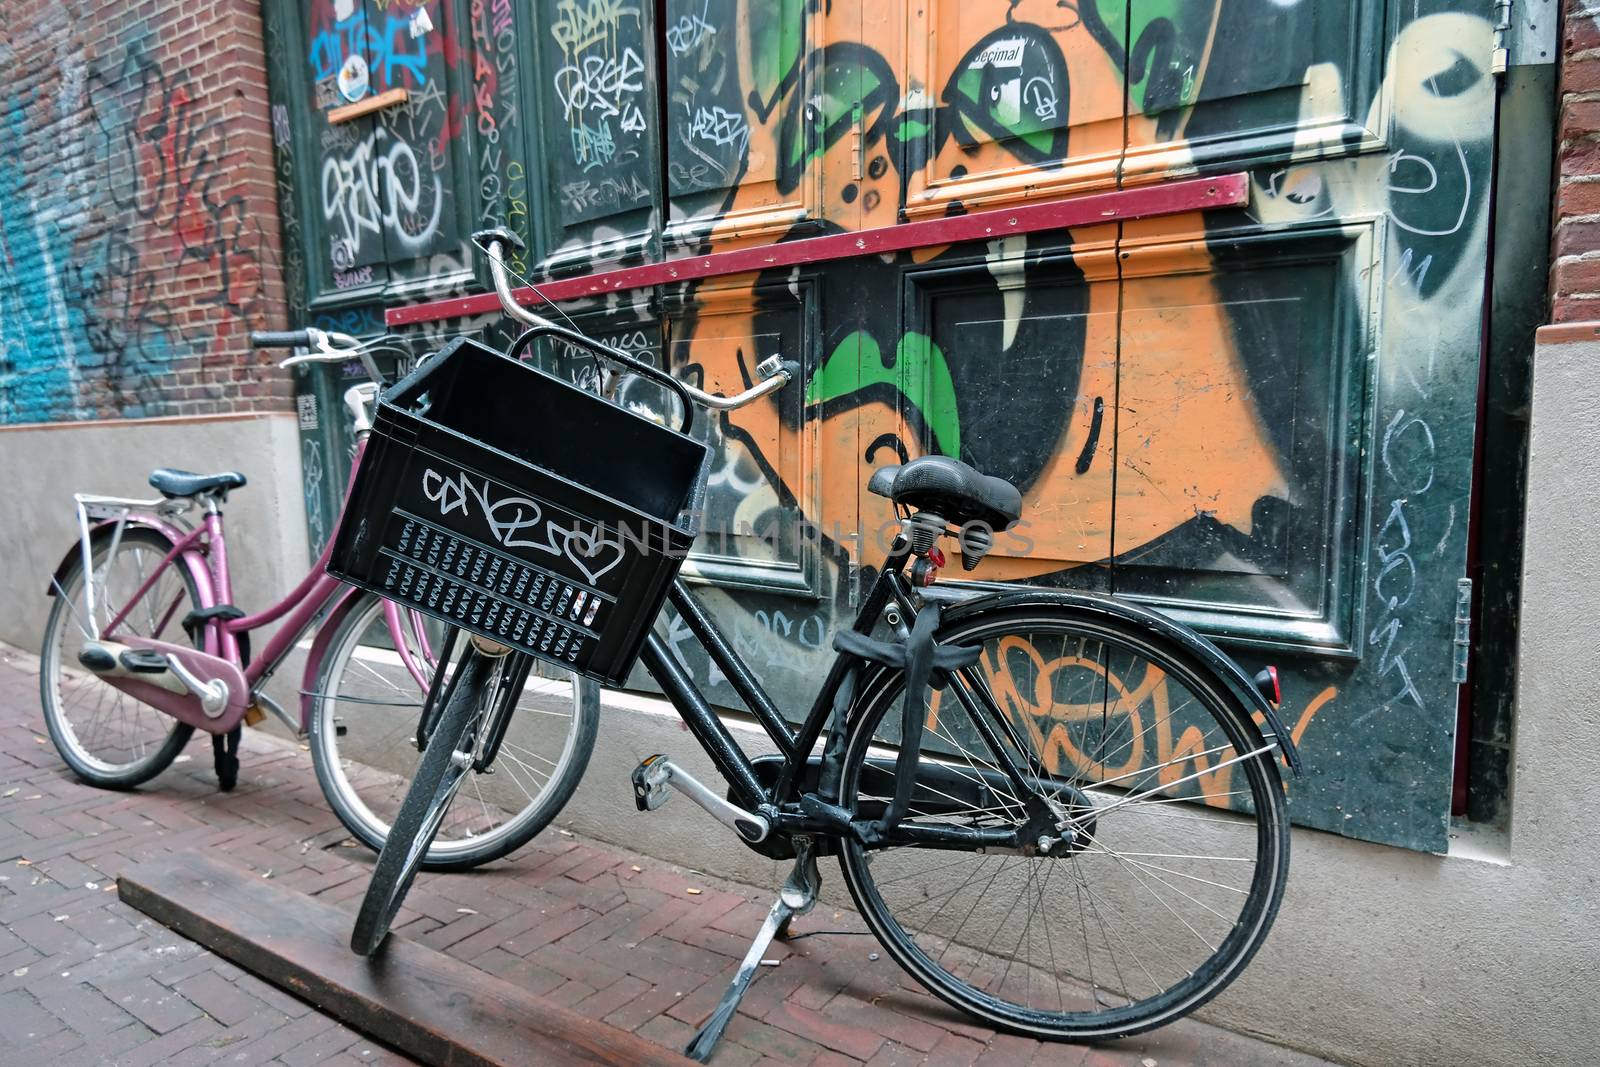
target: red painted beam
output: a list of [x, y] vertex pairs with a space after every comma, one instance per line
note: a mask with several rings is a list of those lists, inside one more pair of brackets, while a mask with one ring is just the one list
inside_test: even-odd
[[[1242, 174], [1183, 180], [1052, 201], [715, 253], [539, 283], [540, 294], [527, 287], [514, 293], [523, 304], [559, 301], [706, 278], [1018, 234], [1245, 205], [1248, 201], [1248, 177]], [[385, 318], [390, 327], [492, 312], [500, 306], [493, 292], [474, 295], [388, 309]]]

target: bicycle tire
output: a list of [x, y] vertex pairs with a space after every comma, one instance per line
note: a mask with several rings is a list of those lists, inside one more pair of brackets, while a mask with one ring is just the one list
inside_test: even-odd
[[[390, 827], [374, 790], [391, 790], [398, 781], [393, 772], [382, 776], [347, 773], [339, 706], [347, 691], [343, 677], [376, 630], [385, 638], [392, 637], [381, 621], [382, 600], [365, 593], [338, 621], [318, 673], [309, 726], [309, 742], [318, 783], [332, 810], [352, 836], [374, 851], [383, 849]], [[593, 749], [599, 718], [599, 686], [590, 679], [570, 676], [572, 716], [564, 743], [555, 760], [524, 750], [524, 756], [550, 764], [544, 785], [531, 795], [524, 781], [538, 787], [538, 768], [531, 769], [503, 745], [504, 777], [515, 781], [528, 801], [515, 815], [486, 833], [447, 841], [434, 840], [422, 862], [423, 871], [463, 871], [513, 853], [543, 831], [565, 805], [580, 782]], [[418, 758], [408, 739], [419, 721], [423, 693], [417, 690], [414, 704], [391, 708], [395, 717], [390, 740], [397, 770], [403, 757]], [[507, 788], [499, 795], [510, 803], [519, 803]], [[516, 730], [520, 708], [514, 709], [511, 730]], [[370, 679], [371, 667], [363, 667], [364, 674], [351, 676]], [[390, 668], [404, 681], [410, 680], [401, 670]], [[521, 770], [508, 765], [513, 761], [523, 764]]]
[[[985, 715], [1008, 717], [995, 692], [1014, 693], [1013, 714], [1034, 713], [1029, 701], [1042, 701], [1039, 680], [1051, 682], [1049, 714], [1061, 709], [1060, 722], [1078, 722], [1079, 738], [1088, 742], [1098, 705], [1100, 742], [1097, 757], [1075, 763], [1099, 768], [1084, 778], [1044, 765], [1060, 782], [1070, 777], [1087, 806], [1073, 809], [1079, 816], [1094, 806], [1093, 819], [1081, 819], [1089, 842], [1069, 855], [1018, 857], [1028, 886], [1011, 898], [1004, 892], [1017, 877], [1014, 872], [998, 894], [993, 890], [1003, 871], [1018, 871], [1011, 856], [977, 852], [932, 851], [904, 846], [894, 850], [867, 850], [858, 840], [840, 840], [840, 862], [844, 878], [859, 911], [891, 957], [935, 995], [992, 1026], [1043, 1039], [1099, 1040], [1123, 1037], [1158, 1027], [1190, 1013], [1221, 992], [1244, 969], [1269, 932], [1282, 898], [1289, 860], [1289, 824], [1277, 764], [1236, 692], [1178, 645], [1133, 624], [1055, 606], [968, 608], [957, 622], [947, 625], [938, 636], [943, 643], [984, 646], [984, 657], [976, 669], [986, 688], [980, 707]], [[1235, 799], [1228, 786], [1237, 779], [1231, 770], [1219, 796], [1211, 793], [1207, 799], [1236, 807], [1247, 806], [1257, 816], [1253, 830], [1241, 816], [1183, 802], [1184, 775], [1168, 773], [1168, 767], [1185, 768], [1182, 762], [1145, 766], [1141, 758], [1147, 741], [1159, 749], [1162, 735], [1146, 738], [1157, 722], [1138, 729], [1140, 702], [1149, 699], [1153, 709], [1174, 680], [1193, 696], [1221, 729], [1221, 738], [1238, 757], [1248, 785], [1249, 802]], [[849, 727], [841, 778], [844, 804], [881, 803], [883, 786], [862, 792], [869, 750], [885, 721], [893, 722], [903, 688], [899, 672], [880, 670], [867, 680]], [[1080, 643], [1074, 660], [1065, 651], [1051, 659], [1037, 640], [1007, 646], [1007, 637], [1052, 632], [1118, 649], [1149, 664], [1136, 689], [1129, 690], [1106, 657], [1097, 699], [1058, 705], [1052, 691], [1056, 679], [1082, 670], [1089, 679], [1096, 677]], [[1066, 871], [1061, 899], [1072, 892], [1084, 930], [1082, 960], [1073, 971], [1061, 962], [1069, 945], [1063, 940], [1059, 956], [1052, 932], [1056, 921], [1046, 918], [1039, 927], [1049, 948], [1049, 964], [1027, 962], [1014, 974], [1015, 957], [995, 976], [998, 965], [986, 957], [998, 938], [1003, 946], [1016, 934], [1014, 953], [1027, 941], [1030, 953], [1041, 937], [1033, 928], [1035, 899], [1041, 906], [1054, 901], [1049, 892], [1052, 870]], [[1135, 823], [1158, 840], [1254, 841], [1255, 859], [1247, 890], [1227, 884], [1224, 874], [1203, 878], [1190, 872], [1248, 858], [1229, 855], [1183, 854], [1179, 849], [1119, 853], [1101, 841]], [[1218, 889], [1245, 894], [1237, 916], [1215, 946], [1152, 888], [1157, 883], [1174, 889], [1226, 921], [1229, 917], [1186, 891], [1215, 895]], [[1165, 989], [1137, 953], [1136, 935], [1167, 951], [1186, 942], [1189, 932], [1213, 953]], [[1144, 898], [1134, 886], [1141, 885], [1188, 928], [1187, 933], [1136, 925], [1126, 930], [1105, 920], [1120, 917], [1122, 904]], [[1107, 753], [1107, 737], [1122, 737], [1123, 725], [1112, 726], [1114, 708], [1116, 720], [1126, 719], [1128, 743], [1141, 755], [1137, 782], [1126, 775], [1107, 777]], [[1137, 998], [1127, 991], [1141, 984], [1131, 962], [1125, 975], [1119, 963], [1113, 974], [1104, 972], [1104, 961], [1130, 945], [1155, 995]], [[929, 819], [1000, 820], [1009, 807], [993, 789], [996, 800], [992, 810], [962, 809], [958, 800], [950, 813]], [[1054, 727], [1035, 750], [1045, 756], [1056, 743], [1058, 760], [1068, 760], [1067, 752], [1088, 753], [1088, 745], [1076, 749], [1071, 726], [1059, 738]], [[1023, 997], [1032, 997], [1033, 974], [1040, 973], [1040, 1000], [1049, 1004], [1044, 976], [1054, 977], [1057, 1011], [1018, 1001], [1017, 980], [1025, 981]], [[1100, 898], [1086, 880], [1084, 869], [1115, 872], [1130, 884]], [[962, 776], [988, 782], [963, 745], [954, 743], [959, 752], [944, 762]], [[938, 871], [921, 879], [902, 873], [905, 856], [929, 855], [939, 862]], [[1012, 661], [1019, 656], [1025, 669], [1034, 653], [1039, 656], [1033, 688], [1021, 683], [1013, 690]], [[985, 927], [979, 926], [963, 940], [963, 927], [980, 909], [993, 928], [981, 950], [975, 946]], [[946, 888], [960, 877], [956, 856], [975, 856], [976, 873], [952, 890]], [[1012, 914], [1023, 899], [1030, 901], [1026, 924], [1018, 934]], [[1066, 992], [1085, 998], [1087, 1010], [1067, 1011]], [[895, 899], [911, 898], [907, 905], [889, 904], [884, 893], [898, 880], [911, 883], [890, 890]], [[1228, 747], [1193, 749], [1213, 754], [1218, 765], [1228, 758]], [[1184, 859], [1207, 862], [1211, 866], [1172, 871]], [[1093, 868], [1089, 858], [1101, 859], [1101, 847], [1116, 863]], [[930, 710], [930, 722], [938, 723], [946, 705], [942, 702]], [[983, 888], [975, 887], [993, 859], [998, 861]], [[913, 932], [905, 929], [911, 915], [918, 915], [917, 925], [929, 928]], [[1098, 921], [1104, 952], [1091, 928], [1090, 916]], [[1026, 722], [1021, 722], [1022, 740], [1034, 745]], [[926, 734], [922, 759], [940, 762], [930, 754]], [[1194, 878], [1173, 888], [1166, 878]], [[924, 800], [931, 813], [943, 802]], [[1151, 816], [1153, 821], [1139, 824], [1135, 816]], [[1185, 714], [1193, 702], [1185, 702], [1177, 711]], [[957, 974], [966, 964], [969, 968], [966, 980]], [[1180, 736], [1178, 755], [1190, 735]], [[1209, 783], [1220, 781], [1221, 767]], [[1013, 752], [1014, 740], [1002, 744]], [[1201, 745], [1212, 744], [1202, 733]], [[1075, 958], [1078, 941], [1070, 943]]]
[[485, 672], [491, 661], [479, 654], [470, 654], [459, 668], [460, 674], [419, 764], [418, 769], [379, 855], [356, 919], [350, 943], [355, 953], [370, 957], [383, 942], [413, 882], [440, 822], [469, 768], [461, 765], [455, 754], [473, 729], [481, 723], [482, 708], [481, 692], [486, 681]]
[[[90, 753], [65, 709], [63, 687], [67, 675], [65, 665], [71, 633], [81, 632], [79, 592], [84, 578], [81, 554], [75, 552], [52, 602], [40, 651], [40, 694], [46, 730], [62, 759], [79, 779], [97, 787], [120, 790], [131, 789], [159, 775], [173, 762], [193, 735], [194, 728], [84, 673], [83, 681], [116, 695], [109, 697], [120, 706], [133, 706], [136, 719], [148, 715], [153, 723], [164, 720], [172, 725], [164, 738], [147, 755], [124, 764], [113, 764]], [[152, 552], [156, 561], [164, 558], [174, 546], [171, 540], [156, 530], [136, 527], [125, 530], [118, 544], [119, 556], [124, 550], [144, 548]], [[192, 576], [181, 562], [174, 562], [170, 571], [178, 575], [190, 609], [200, 606], [198, 589]], [[96, 570], [110, 570], [111, 563], [100, 563], [112, 546], [107, 538], [97, 538], [92, 549]], [[180, 619], [188, 612], [180, 610], [172, 613], [169, 619]], [[159, 636], [170, 636], [166, 628], [159, 629]]]

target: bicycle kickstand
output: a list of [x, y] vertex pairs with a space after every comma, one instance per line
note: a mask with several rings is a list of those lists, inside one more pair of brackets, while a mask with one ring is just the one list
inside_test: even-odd
[[701, 1063], [708, 1062], [714, 1048], [732, 1019], [743, 996], [750, 985], [766, 951], [775, 937], [784, 932], [793, 916], [809, 913], [815, 903], [821, 883], [811, 838], [797, 835], [795, 864], [731, 983], [718, 1005], [684, 1051], [686, 1055]]

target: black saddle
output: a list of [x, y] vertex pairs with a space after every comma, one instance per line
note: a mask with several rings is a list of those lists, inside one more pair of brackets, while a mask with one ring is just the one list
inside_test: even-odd
[[950, 523], [960, 527], [976, 520], [996, 530], [1008, 529], [1020, 519], [1021, 495], [1017, 488], [1001, 478], [984, 475], [969, 465], [945, 456], [931, 455], [918, 458], [903, 465], [884, 467], [875, 471], [868, 483], [869, 491], [917, 510], [927, 509], [945, 518]]
[[205, 475], [169, 468], [160, 468], [149, 476], [149, 484], [167, 498], [179, 498], [195, 496], [207, 492], [217, 492], [225, 498], [227, 491], [245, 486], [247, 481], [243, 474], [231, 471]]

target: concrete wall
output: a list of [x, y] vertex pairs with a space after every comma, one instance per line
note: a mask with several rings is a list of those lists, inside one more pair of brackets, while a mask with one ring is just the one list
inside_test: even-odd
[[[1510, 839], [1454, 839], [1449, 856], [1428, 855], [1360, 843], [1312, 830], [1296, 830], [1290, 883], [1274, 933], [1240, 981], [1204, 1012], [1211, 1021], [1341, 1060], [1378, 1067], [1489, 1065], [1592, 1067], [1600, 1061], [1600, 862], [1594, 813], [1600, 809], [1600, 634], [1593, 619], [1600, 575], [1600, 325], [1547, 327], [1536, 355], [1534, 417]], [[589, 774], [561, 820], [575, 830], [690, 867], [777, 887], [781, 867], [739, 848], [707, 816], [680, 799], [652, 815], [634, 813], [626, 776], [639, 758], [662, 750], [714, 783], [717, 775], [670, 712], [635, 698], [609, 698]], [[824, 863], [825, 892], [843, 896], [837, 868]]]
[[0, 514], [0, 604], [0, 640], [37, 652], [49, 603], [45, 593], [51, 571], [77, 535], [71, 494], [81, 491], [149, 498], [157, 495], [145, 481], [153, 468], [167, 465], [206, 473], [233, 468], [245, 474], [250, 484], [233, 493], [225, 511], [236, 602], [250, 611], [272, 604], [304, 574], [309, 564], [300, 481], [300, 446], [293, 416], [265, 414], [41, 424], [0, 428], [0, 469], [4, 469], [8, 505]]

